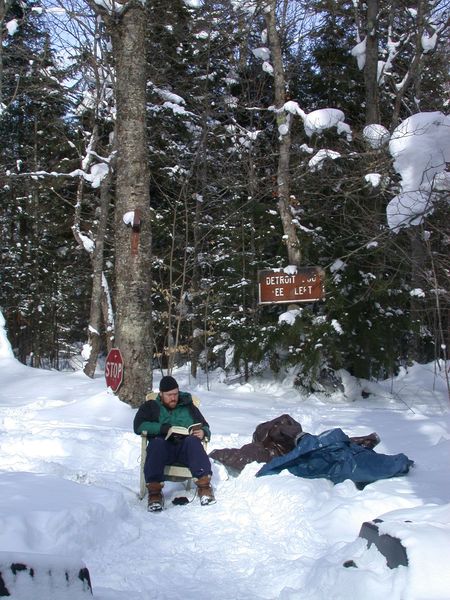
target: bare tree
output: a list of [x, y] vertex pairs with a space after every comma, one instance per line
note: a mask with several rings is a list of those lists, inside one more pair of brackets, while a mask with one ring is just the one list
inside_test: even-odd
[[367, 7], [366, 34], [366, 57], [364, 71], [364, 75], [366, 98], [366, 124], [378, 124], [380, 121], [379, 100], [378, 67], [379, 54], [378, 53], [378, 17], [379, 5], [378, 0], [367, 0]]
[[8, 10], [8, 2], [5, 2], [5, 0], [0, 0], [0, 107], [3, 102], [3, 95], [2, 91], [3, 87], [2, 85], [3, 79], [3, 38], [4, 24], [7, 8]]
[[[92, 51], [88, 58], [86, 68], [93, 86], [92, 94], [95, 100], [91, 118], [93, 123], [87, 151], [81, 162], [82, 172], [78, 185], [74, 224], [72, 228], [75, 237], [81, 246], [89, 251], [92, 267], [92, 286], [88, 332], [88, 343], [89, 353], [83, 371], [90, 377], [94, 376], [99, 354], [102, 346], [102, 331], [104, 326], [106, 334], [106, 350], [110, 351], [114, 341], [114, 323], [111, 294], [104, 270], [104, 249], [108, 228], [108, 222], [111, 203], [111, 191], [115, 163], [114, 134], [110, 135], [106, 150], [109, 156], [104, 158], [98, 154], [99, 150], [100, 124], [102, 120], [102, 113], [109, 104], [108, 98], [113, 78], [107, 54], [102, 43], [100, 24], [95, 20], [94, 31], [88, 33], [87, 39], [92, 42]], [[84, 199], [83, 194], [85, 186], [84, 176], [95, 160], [100, 160], [100, 165], [107, 170], [100, 183], [100, 201], [96, 211], [96, 230], [90, 244], [86, 248], [85, 235], [80, 231], [81, 210]]]
[[[104, 271], [104, 246], [107, 233], [108, 219], [111, 202], [111, 195], [112, 165], [110, 165], [110, 169], [107, 175], [102, 181], [100, 187], [100, 203], [98, 209], [98, 221], [94, 244], [90, 253], [92, 266], [92, 286], [88, 335], [89, 355], [83, 370], [90, 378], [94, 377], [99, 354], [101, 349], [102, 331], [103, 325], [106, 332], [106, 348], [109, 352], [114, 342], [114, 322], [110, 291]], [[75, 237], [83, 245], [82, 237], [78, 229], [75, 225], [73, 229]]]
[[273, 69], [276, 118], [279, 134], [277, 174], [277, 207], [282, 222], [289, 263], [300, 266], [302, 257], [300, 244], [290, 208], [290, 163], [292, 115], [284, 109], [286, 99], [286, 84], [281, 45], [276, 19], [277, 0], [269, 0], [264, 9], [264, 15], [267, 29], [269, 46], [271, 52]]

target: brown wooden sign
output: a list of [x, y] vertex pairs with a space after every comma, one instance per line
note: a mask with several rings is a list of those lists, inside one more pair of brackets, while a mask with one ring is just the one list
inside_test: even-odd
[[324, 286], [322, 272], [318, 267], [306, 267], [304, 268], [298, 268], [296, 274], [290, 274], [286, 273], [282, 270], [264, 270], [259, 272], [259, 304], [278, 303], [287, 303], [314, 302], [320, 300], [324, 297]]

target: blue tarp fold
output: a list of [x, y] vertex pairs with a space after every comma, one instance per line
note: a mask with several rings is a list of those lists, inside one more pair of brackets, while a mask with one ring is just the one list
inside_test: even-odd
[[317, 435], [306, 433], [301, 436], [295, 448], [290, 452], [282, 456], [274, 458], [267, 463], [257, 472], [256, 476], [276, 474], [285, 469], [296, 476], [308, 478], [327, 478], [336, 484], [348, 479], [352, 480], [359, 488], [378, 480], [406, 474], [414, 463], [404, 454], [389, 455], [381, 454], [352, 442], [348, 436], [340, 429], [336, 428]]

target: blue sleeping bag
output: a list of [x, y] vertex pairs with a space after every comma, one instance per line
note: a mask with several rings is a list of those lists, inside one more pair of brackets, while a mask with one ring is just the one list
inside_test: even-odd
[[295, 448], [285, 455], [273, 458], [257, 472], [256, 476], [276, 474], [285, 469], [296, 476], [308, 478], [327, 478], [336, 484], [348, 479], [352, 480], [360, 489], [369, 483], [379, 480], [407, 474], [414, 462], [402, 453], [394, 455], [379, 454], [372, 450], [351, 442], [349, 437], [340, 429], [336, 428], [317, 435], [306, 433], [300, 437]]

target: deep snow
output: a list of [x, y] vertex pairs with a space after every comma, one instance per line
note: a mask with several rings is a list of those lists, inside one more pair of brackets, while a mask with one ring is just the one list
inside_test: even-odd
[[[363, 400], [357, 380], [347, 377], [347, 398], [337, 392], [334, 396], [304, 395], [293, 389], [289, 375], [282, 381], [259, 379], [246, 384], [225, 385], [217, 373], [209, 379], [209, 391], [203, 378], [190, 382], [187, 369], [174, 373], [182, 389], [188, 389], [202, 398], [202, 410], [213, 429], [209, 449], [241, 446], [249, 441], [257, 424], [287, 412], [314, 434], [338, 426], [353, 436], [377, 431], [382, 440], [376, 450], [391, 455], [402, 451], [416, 462], [408, 476], [377, 482], [360, 491], [349, 481], [335, 486], [325, 479], [307, 480], [288, 474], [254, 478], [260, 465], [249, 464], [238, 478], [228, 478], [224, 468], [214, 464], [214, 480], [217, 504], [201, 508], [196, 497], [188, 506], [173, 506], [170, 501], [174, 495], [187, 495], [180, 484], [166, 484], [166, 510], [159, 514], [146, 513], [145, 501], [138, 501], [140, 440], [130, 430], [135, 410], [120, 402], [106, 387], [101, 373], [92, 381], [79, 372], [61, 373], [32, 369], [19, 364], [5, 351], [5, 337], [0, 359], [0, 562], [22, 556], [37, 565], [53, 564], [56, 574], [61, 561], [71, 566], [84, 562], [89, 569], [96, 600], [142, 599], [251, 600], [340, 600], [352, 596], [366, 600], [448, 600], [450, 596], [450, 440], [449, 409], [443, 365], [415, 365], [392, 380], [370, 385], [373, 395]], [[383, 516], [385, 532], [400, 536], [408, 551], [409, 566], [389, 569], [383, 556], [358, 536], [362, 522]], [[12, 599], [45, 600], [89, 597], [72, 586], [22, 578], [17, 574]], [[343, 568], [344, 561], [353, 560], [358, 568]]]

